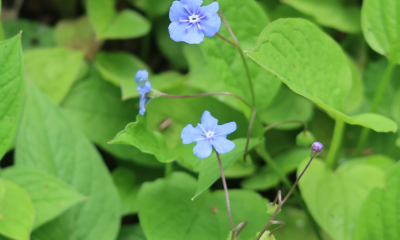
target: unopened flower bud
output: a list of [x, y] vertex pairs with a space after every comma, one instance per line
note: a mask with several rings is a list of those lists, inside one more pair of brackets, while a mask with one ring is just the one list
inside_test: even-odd
[[314, 142], [311, 147], [311, 157], [316, 157], [321, 153], [323, 148], [323, 144], [322, 144], [319, 142]]

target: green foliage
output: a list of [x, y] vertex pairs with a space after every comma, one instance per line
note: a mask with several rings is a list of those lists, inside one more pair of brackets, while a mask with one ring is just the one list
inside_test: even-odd
[[18, 35], [9, 40], [0, 42], [0, 53], [6, 57], [0, 57], [0, 65], [2, 66], [0, 69], [0, 102], [1, 100], [0, 109], [0, 157], [2, 158], [12, 143], [17, 128], [22, 105], [24, 85], [25, 79], [24, 68], [21, 45], [20, 41], [22, 36]]
[[122, 226], [118, 237], [117, 240], [147, 240], [147, 239], [140, 225], [133, 225], [131, 226]]
[[135, 173], [131, 170], [129, 168], [119, 167], [112, 172], [112, 176], [114, 183], [117, 188], [121, 202], [121, 216], [137, 213], [138, 207], [136, 201], [139, 190], [139, 186], [136, 181]]

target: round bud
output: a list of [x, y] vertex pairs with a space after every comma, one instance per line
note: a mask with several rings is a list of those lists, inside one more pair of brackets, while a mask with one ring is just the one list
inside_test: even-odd
[[300, 147], [306, 147], [313, 143], [315, 140], [315, 138], [311, 132], [307, 131], [306, 132], [302, 131], [296, 137], [296, 145]]
[[319, 142], [314, 142], [311, 147], [311, 157], [316, 157], [321, 153], [323, 149], [323, 145]]

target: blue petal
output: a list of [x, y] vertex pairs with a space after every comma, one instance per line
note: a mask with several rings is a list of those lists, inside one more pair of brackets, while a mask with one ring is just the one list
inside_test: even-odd
[[139, 79], [142, 83], [143, 82], [148, 79], [148, 72], [145, 70], [138, 70], [136, 74], [135, 75], [135, 81], [139, 86], [140, 84]]
[[217, 126], [218, 120], [212, 116], [211, 116], [210, 112], [206, 110], [203, 114], [201, 118], [201, 125], [207, 133], [209, 131], [213, 131], [215, 130]]
[[200, 21], [200, 25], [203, 32], [207, 37], [211, 37], [215, 35], [219, 30], [221, 26], [221, 20], [219, 16], [219, 15], [214, 13], [214, 14], [211, 15], [206, 17]]
[[237, 129], [237, 124], [234, 122], [230, 122], [222, 125], [217, 125], [216, 129], [214, 134], [217, 135], [221, 134], [222, 135], [227, 135], [233, 132]]
[[221, 154], [223, 154], [231, 151], [234, 149], [235, 145], [232, 141], [226, 139], [226, 135], [222, 135], [217, 137], [216, 137], [212, 140], [212, 144], [217, 152]]
[[217, 13], [219, 9], [219, 5], [218, 2], [214, 2], [210, 4], [202, 7], [200, 7], [200, 17], [204, 16], [205, 15], [209, 16], [210, 15]]
[[172, 4], [171, 8], [170, 6], [169, 17], [172, 23], [173, 22], [179, 22], [179, 20], [188, 20], [189, 14], [182, 4], [182, 3], [178, 1], [174, 1]]
[[150, 92], [150, 91], [152, 88], [151, 84], [148, 80], [147, 82], [145, 82], [141, 89], [139, 93], [142, 95], [146, 94], [146, 93]]
[[175, 42], [179, 42], [182, 41], [182, 38], [184, 34], [186, 34], [187, 27], [191, 26], [190, 25], [189, 23], [185, 23], [173, 22], [169, 25], [169, 28], [168, 28], [171, 39], [175, 41]]
[[211, 155], [212, 150], [212, 146], [209, 140], [205, 139], [207, 140], [202, 140], [195, 142], [197, 143], [193, 150], [193, 153], [199, 158], [206, 158]]
[[183, 41], [190, 44], [197, 44], [201, 43], [204, 39], [204, 33], [197, 27], [198, 26], [193, 24], [191, 27], [186, 28], [186, 30], [183, 36], [182, 35], [181, 41]]
[[198, 124], [195, 129], [191, 124], [189, 124], [182, 130], [181, 135], [183, 145], [184, 144], [189, 144], [193, 142], [198, 139], [204, 138], [204, 133], [202, 129], [201, 129]]
[[147, 103], [150, 98], [143, 95], [141, 95], [139, 101], [139, 114], [144, 115], [145, 111], [145, 108]]
[[198, 14], [200, 9], [200, 5], [204, 2], [201, 0], [180, 0], [181, 4], [186, 8], [186, 10], [190, 12], [190, 15], [194, 14]]

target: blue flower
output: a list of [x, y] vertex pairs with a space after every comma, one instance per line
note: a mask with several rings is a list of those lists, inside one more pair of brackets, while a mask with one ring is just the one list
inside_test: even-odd
[[214, 2], [206, 6], [200, 7], [203, 1], [201, 0], [183, 0], [179, 1], [174, 1], [170, 9], [169, 16], [172, 23], [168, 27], [171, 39], [177, 42], [183, 41], [192, 44], [198, 44], [204, 40], [204, 34], [208, 37], [212, 37], [219, 31], [221, 24], [221, 20], [217, 13], [219, 8], [218, 2]]
[[206, 158], [211, 155], [212, 150], [213, 146], [217, 152], [221, 154], [227, 153], [234, 149], [235, 145], [232, 141], [226, 139], [226, 136], [236, 130], [237, 126], [235, 122], [232, 122], [221, 125], [217, 125], [218, 120], [212, 116], [209, 111], [205, 111], [201, 118], [201, 125], [200, 123], [194, 128], [190, 123], [182, 130], [181, 135], [182, 140], [183, 144], [189, 144], [193, 142], [197, 143], [192, 152], [199, 158]]
[[148, 79], [148, 72], [145, 70], [138, 70], [135, 76], [135, 81], [138, 85], [137, 90], [138, 90], [140, 95], [139, 102], [139, 109], [140, 107], [139, 113], [144, 116], [145, 110], [146, 103], [151, 99], [145, 95], [149, 92], [152, 88], [151, 84]]

